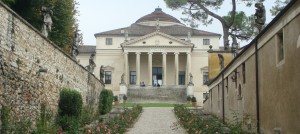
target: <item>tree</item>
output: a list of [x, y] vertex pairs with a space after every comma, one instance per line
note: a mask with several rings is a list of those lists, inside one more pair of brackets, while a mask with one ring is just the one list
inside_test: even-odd
[[[192, 27], [197, 25], [196, 21], [198, 21], [205, 25], [211, 24], [213, 20], [213, 18], [221, 22], [223, 30], [223, 42], [226, 50], [230, 49], [229, 48], [229, 36], [231, 36], [233, 41], [232, 44], [237, 44], [236, 38], [242, 39], [243, 40], [247, 40], [249, 39], [256, 33], [254, 27], [253, 29], [254, 23], [254, 17], [252, 16], [246, 16], [245, 12], [240, 12], [236, 11], [236, 4], [237, 0], [231, 0], [232, 4], [232, 7], [227, 16], [221, 16], [214, 12], [212, 11], [219, 9], [220, 9], [223, 4], [224, 0], [164, 0], [169, 8], [176, 9], [180, 9], [178, 8], [184, 9], [183, 14], [189, 15], [189, 17], [184, 19], [184, 21], [190, 22]], [[251, 6], [251, 4], [256, 1], [254, 0], [240, 0], [238, 1], [244, 2], [247, 6]]]
[[276, 0], [275, 2], [275, 6], [273, 6], [270, 10], [270, 11], [272, 15], [272, 16], [276, 16], [288, 3], [292, 0]]
[[47, 6], [47, 7], [52, 5], [54, 6], [52, 19], [53, 21], [52, 30], [49, 34], [48, 38], [65, 51], [65, 52], [70, 53], [72, 44], [73, 42], [74, 33], [76, 25], [76, 14], [77, 16], [76, 5], [77, 4], [76, 0], [4, 0], [4, 2], [8, 5], [23, 18], [27, 21], [37, 29], [40, 30], [43, 24], [43, 17], [41, 13], [41, 7], [43, 6]]

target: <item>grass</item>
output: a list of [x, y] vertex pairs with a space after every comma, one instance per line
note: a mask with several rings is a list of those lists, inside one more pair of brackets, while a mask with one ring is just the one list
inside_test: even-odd
[[[132, 107], [137, 104], [141, 105], [143, 107], [173, 107], [176, 105], [174, 104], [160, 103], [128, 103], [122, 104], [124, 103], [118, 103], [120, 104], [116, 106], [119, 106]], [[186, 107], [192, 107], [192, 104], [182, 104]]]

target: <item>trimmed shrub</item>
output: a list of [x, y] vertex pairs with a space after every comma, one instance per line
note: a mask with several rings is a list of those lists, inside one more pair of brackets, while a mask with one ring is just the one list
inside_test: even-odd
[[98, 110], [101, 115], [105, 114], [110, 112], [112, 108], [113, 98], [113, 94], [111, 90], [103, 89], [105, 90], [102, 90], [99, 97], [99, 101]]
[[57, 121], [58, 123], [62, 128], [62, 129], [71, 133], [77, 133], [79, 128], [79, 122], [81, 114], [82, 108], [82, 98], [81, 94], [77, 91], [68, 89], [63, 89], [60, 93], [59, 108]]
[[82, 106], [83, 102], [82, 103], [82, 98], [81, 94], [77, 91], [68, 89], [63, 89], [60, 93], [59, 108], [59, 112], [57, 113], [61, 116], [74, 116], [78, 118], [80, 117], [81, 113]]

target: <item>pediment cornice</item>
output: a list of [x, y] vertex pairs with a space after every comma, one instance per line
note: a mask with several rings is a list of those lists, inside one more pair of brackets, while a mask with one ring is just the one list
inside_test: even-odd
[[[157, 31], [152, 33], [151, 33], [141, 37], [137, 38], [133, 40], [128, 41], [121, 44], [121, 47], [150, 47], [193, 47], [194, 45], [193, 43], [181, 40], [177, 38], [161, 32]], [[156, 35], [164, 37], [173, 41], [175, 41], [183, 45], [177, 46], [179, 45], [169, 45], [171, 44], [165, 45], [164, 44], [162, 45], [134, 45], [134, 46], [130, 44], [133, 44], [143, 40], [148, 39], [152, 37], [156, 36]]]

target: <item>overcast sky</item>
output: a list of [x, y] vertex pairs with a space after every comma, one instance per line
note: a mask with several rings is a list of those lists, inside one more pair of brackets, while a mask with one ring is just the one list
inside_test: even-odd
[[[171, 15], [180, 20], [180, 18], [184, 18], [185, 16], [181, 14], [183, 12], [180, 10], [172, 10], [166, 6], [164, 0], [76, 0], [79, 2], [78, 9], [80, 14], [78, 17], [79, 23], [79, 27], [83, 35], [83, 41], [84, 45], [95, 45], [96, 41], [94, 35], [96, 33], [102, 32], [129, 26], [137, 20], [143, 16], [149, 14], [154, 11], [155, 8], [160, 7], [166, 13]], [[214, 20], [212, 25], [207, 26], [199, 25], [198, 29], [216, 33], [222, 34], [222, 29], [221, 24], [216, 20]], [[231, 10], [230, 0], [226, 0], [224, 5], [219, 11], [213, 11], [223, 15], [227, 14], [229, 10]], [[267, 23], [274, 17], [270, 17], [269, 9], [272, 7], [275, 0], [268, 0], [268, 2], [263, 2], [266, 8], [267, 14]], [[248, 15], [255, 14], [255, 8], [253, 7], [251, 8], [243, 6], [241, 3], [236, 9], [245, 11]], [[222, 37], [219, 42], [222, 46]], [[245, 42], [241, 42], [242, 46], [246, 44]]]

